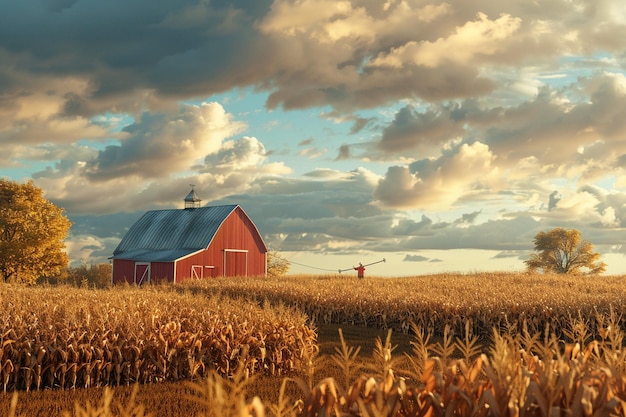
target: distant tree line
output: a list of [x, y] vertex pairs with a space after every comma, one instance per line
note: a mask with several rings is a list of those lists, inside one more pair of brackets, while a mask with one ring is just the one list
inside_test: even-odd
[[89, 288], [106, 288], [112, 286], [111, 281], [112, 267], [110, 263], [99, 263], [97, 264], [83, 264], [65, 269], [58, 277], [42, 279], [38, 280], [38, 282], [46, 282], [52, 284], [67, 284], [78, 287]]

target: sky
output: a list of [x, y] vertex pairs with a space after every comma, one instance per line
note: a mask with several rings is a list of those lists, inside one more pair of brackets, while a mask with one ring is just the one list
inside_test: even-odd
[[575, 228], [601, 253], [609, 274], [626, 274], [626, 8], [621, 0], [448, 0], [184, 0], [156, 2], [152, 0], [0, 0], [0, 177], [20, 182], [31, 180], [74, 222], [66, 244], [72, 264], [106, 262], [129, 227], [147, 210], [181, 208], [192, 183], [203, 205], [239, 204], [254, 221], [269, 248], [292, 262], [290, 273], [319, 274], [385, 260], [369, 267], [365, 275], [400, 276], [448, 272], [521, 271], [533, 248], [533, 236], [556, 227]]

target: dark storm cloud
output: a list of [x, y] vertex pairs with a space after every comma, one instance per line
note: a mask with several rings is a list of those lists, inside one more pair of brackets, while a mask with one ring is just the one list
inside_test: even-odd
[[162, 95], [169, 95], [181, 98], [225, 90], [237, 85], [254, 83], [267, 74], [252, 75], [251, 64], [265, 53], [263, 45], [258, 43], [253, 26], [254, 21], [265, 13], [269, 5], [267, 1], [243, 2], [200, 2], [185, 0], [174, 2], [156, 2], [141, 0], [130, 2], [114, 0], [104, 2], [83, 0], [72, 2], [11, 2], [4, 6], [0, 18], [0, 49], [14, 53], [12, 67], [33, 76], [74, 76], [88, 79], [92, 88], [82, 96], [72, 95], [67, 97], [66, 112], [71, 113], [84, 113], [86, 109], [99, 107], [86, 103], [90, 101], [104, 101], [106, 97], [127, 95], [139, 89], [153, 90]]

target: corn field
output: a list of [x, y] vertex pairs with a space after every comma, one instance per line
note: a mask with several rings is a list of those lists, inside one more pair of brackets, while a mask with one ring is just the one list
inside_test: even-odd
[[304, 351], [316, 348], [316, 334], [306, 324], [306, 316], [289, 308], [262, 306], [235, 299], [180, 293], [168, 288], [118, 288], [111, 290], [90, 290], [65, 287], [22, 287], [5, 284], [0, 286], [0, 383], [2, 390], [38, 390], [46, 388], [70, 388], [118, 385], [204, 378], [213, 370], [226, 377], [231, 374], [242, 353], [248, 358], [245, 368], [247, 374], [263, 373], [279, 375], [288, 373], [298, 368]]
[[189, 281], [182, 285], [194, 292], [232, 296], [244, 296], [258, 303], [268, 300], [273, 304], [284, 303], [305, 312], [313, 323], [345, 324], [393, 329], [408, 334], [412, 323], [440, 337], [448, 326], [455, 335], [463, 334], [468, 321], [474, 334], [490, 334], [493, 328], [504, 330], [514, 326], [520, 331], [525, 325], [531, 333], [554, 332], [558, 337], [568, 330], [566, 324], [575, 320], [591, 329], [597, 329], [596, 317], [614, 312], [622, 316], [626, 311], [626, 283], [622, 277], [609, 277], [500, 273], [480, 273], [465, 275], [443, 274], [405, 278], [374, 278], [358, 279], [353, 275], [323, 276], [288, 276], [269, 279], [253, 279]]
[[[393, 347], [389, 337], [384, 343], [378, 339], [370, 375], [361, 375], [345, 386], [333, 378], [326, 378], [315, 385], [306, 395], [299, 412], [305, 416], [334, 416], [485, 417], [550, 417], [564, 416], [579, 417], [626, 416], [626, 354], [623, 349], [624, 335], [617, 325], [617, 316], [611, 315], [597, 320], [600, 325], [596, 332], [602, 335], [599, 340], [588, 340], [589, 331], [576, 334], [587, 342], [564, 343], [553, 335], [510, 334], [500, 334], [494, 330], [490, 348], [484, 351], [476, 345], [476, 338], [467, 332], [465, 338], [448, 339], [432, 344], [428, 342], [431, 336], [414, 327], [416, 335], [412, 353], [407, 356], [409, 367], [402, 367], [397, 359], [392, 356]], [[344, 345], [333, 358], [347, 370], [352, 361], [350, 348]]]
[[[489, 349], [481, 346], [469, 331], [462, 337], [453, 338], [448, 335], [438, 342], [432, 342], [432, 336], [413, 326], [415, 334], [411, 352], [403, 356], [395, 356], [390, 330], [387, 339], [376, 339], [374, 352], [362, 370], [357, 359], [358, 349], [347, 344], [340, 335], [341, 343], [331, 358], [341, 370], [337, 376], [311, 380], [304, 376], [285, 377], [276, 401], [266, 403], [248, 389], [251, 380], [259, 376], [247, 374], [245, 356], [241, 357], [231, 376], [225, 377], [212, 370], [204, 379], [186, 383], [189, 390], [187, 396], [192, 405], [183, 410], [176, 416], [217, 417], [254, 416], [296, 417], [343, 416], [445, 417], [453, 416], [472, 417], [606, 417], [626, 415], [626, 353], [623, 349], [624, 334], [619, 328], [616, 315], [596, 319], [601, 328], [578, 332], [574, 336], [585, 342], [565, 343], [552, 335], [501, 333], [494, 329]], [[107, 387], [99, 404], [75, 404], [73, 412], [65, 411], [62, 417], [142, 417], [160, 415], [147, 413], [133, 394], [125, 405], [113, 400], [113, 392]], [[310, 350], [305, 360], [313, 367], [321, 361], [314, 350]], [[19, 396], [14, 393], [8, 417], [15, 416]], [[292, 397], [285, 388], [290, 384], [298, 387], [300, 394]], [[592, 331], [602, 335], [599, 340], [591, 340], [588, 336]]]
[[[553, 276], [504, 274], [442, 275], [399, 279], [377, 278], [293, 276], [273, 279], [253, 278], [195, 281], [177, 287], [119, 288], [107, 292], [63, 288], [28, 288], [0, 285], [2, 368], [0, 372], [4, 390], [34, 390], [49, 387], [113, 386], [184, 379], [193, 407], [183, 409], [180, 415], [203, 417], [266, 416], [531, 417], [595, 417], [626, 416], [626, 357], [624, 323], [626, 284], [618, 277]], [[347, 344], [340, 332], [334, 354], [327, 358], [319, 354], [311, 324], [324, 322], [388, 328], [387, 339], [376, 338], [371, 359], [359, 357], [360, 347]], [[113, 391], [106, 389], [99, 405], [76, 403], [73, 412], [67, 411], [62, 416], [142, 416], [152, 415], [132, 397], [127, 404], [115, 403]], [[251, 389], [251, 382], [271, 375], [283, 378], [283, 385], [273, 401], [262, 399]], [[398, 355], [392, 342], [393, 329], [411, 334], [411, 351]], [[13, 394], [8, 416], [15, 417], [19, 394]], [[320, 370], [334, 370], [325, 376]]]

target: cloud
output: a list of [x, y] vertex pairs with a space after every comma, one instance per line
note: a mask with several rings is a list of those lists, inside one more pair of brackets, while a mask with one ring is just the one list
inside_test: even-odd
[[[182, 200], [189, 189], [189, 184], [195, 184], [204, 204], [209, 203], [230, 194], [243, 193], [255, 187], [255, 179], [287, 174], [290, 170], [282, 163], [264, 163], [255, 167], [244, 164], [251, 162], [242, 156], [243, 165], [232, 171], [219, 173], [217, 168], [215, 173], [191, 172], [186, 175], [178, 175], [172, 178], [137, 180], [131, 177], [123, 177], [99, 182], [95, 185], [90, 182], [88, 178], [82, 175], [82, 166], [74, 164], [59, 165], [54, 169], [43, 171], [33, 176], [36, 185], [45, 190], [49, 199], [73, 214], [102, 214], [120, 212], [133, 212], [139, 210], [182, 207]], [[236, 161], [230, 161], [236, 166]], [[225, 164], [220, 169], [225, 170]]]
[[433, 261], [429, 258], [424, 256], [418, 255], [408, 255], [408, 254], [404, 256], [403, 262], [422, 262]]
[[343, 160], [350, 159], [351, 157], [350, 145], [342, 145], [339, 147], [338, 154], [335, 160]]
[[490, 220], [484, 223], [467, 227], [447, 227], [434, 230], [427, 234], [422, 234], [407, 238], [400, 246], [406, 249], [420, 250], [425, 249], [468, 249], [513, 250], [532, 248], [532, 241], [541, 224], [528, 216], [520, 215], [509, 219]]
[[478, 210], [471, 213], [464, 213], [459, 219], [455, 220], [454, 224], [460, 225], [469, 224], [473, 224], [481, 213], [482, 213], [482, 210]]
[[[566, 195], [561, 199], [556, 207], [551, 212], [555, 219], [560, 219], [560, 221], [570, 221], [574, 220], [588, 224], [594, 224], [601, 227], [614, 227], [619, 225], [620, 221], [616, 216], [616, 208], [610, 205], [602, 204], [599, 195], [593, 192], [589, 187], [585, 187], [577, 192]], [[619, 210], [622, 214], [624, 210], [620, 208]]]
[[462, 196], [471, 193], [475, 190], [487, 188], [498, 173], [498, 168], [491, 163], [496, 159], [487, 146], [476, 141], [473, 145], [464, 144], [448, 151], [439, 158], [422, 160], [415, 162], [409, 166], [397, 166], [389, 168], [385, 177], [379, 183], [374, 196], [384, 205], [400, 208], [410, 207], [415, 208], [444, 209], [455, 203]]
[[[590, 95], [590, 101], [570, 101], [568, 95], [544, 87], [534, 100], [506, 109], [494, 109], [481, 115], [475, 114], [468, 117], [468, 124], [480, 120], [482, 124], [489, 123], [489, 127], [484, 130], [483, 141], [503, 160], [515, 161], [522, 158], [535, 157], [545, 166], [544, 171], [555, 173], [567, 173], [568, 168], [574, 161], [580, 166], [594, 161], [593, 148], [602, 143], [610, 143], [609, 149], [605, 149], [604, 157], [609, 156], [609, 161], [625, 152], [625, 143], [621, 138], [626, 129], [626, 121], [617, 116], [618, 108], [626, 104], [626, 77], [622, 74], [604, 74], [592, 79], [581, 79], [578, 83]], [[576, 88], [573, 84], [567, 93], [576, 94]]]
[[[539, 163], [542, 173], [568, 176], [577, 175], [582, 169], [584, 179], [595, 180], [620, 167], [618, 158], [626, 153], [626, 141], [621, 139], [626, 131], [626, 121], [618, 115], [619, 109], [626, 105], [626, 75], [617, 73], [601, 73], [592, 78], [582, 78], [563, 87], [560, 91], [547, 86], [540, 87], [536, 95], [522, 101], [519, 96], [514, 102], [477, 101], [473, 99], [446, 104], [432, 104], [419, 111], [412, 105], [406, 105], [396, 112], [393, 119], [384, 128], [377, 147], [386, 154], [376, 155], [382, 159], [395, 154], [406, 155], [408, 151], [430, 156], [447, 143], [461, 140], [469, 144], [477, 141], [486, 144], [502, 165], [510, 166], [533, 159]], [[580, 100], [581, 91], [589, 97], [589, 101]]]
[[462, 125], [451, 120], [449, 116], [443, 115], [435, 108], [425, 112], [419, 112], [411, 105], [407, 105], [397, 112], [392, 122], [383, 129], [382, 136], [378, 146], [385, 152], [403, 152], [409, 150], [416, 150], [423, 154], [432, 154], [433, 150], [438, 150], [445, 143], [462, 135], [464, 130]]
[[113, 238], [104, 238], [99, 236], [87, 235], [71, 235], [65, 242], [66, 249], [68, 256], [72, 261], [72, 267], [78, 264], [91, 262], [96, 263], [102, 263], [107, 262], [107, 258], [109, 258], [119, 243], [119, 239]]
[[52, 148], [60, 159], [55, 165], [33, 174], [36, 184], [45, 190], [50, 199], [74, 214], [126, 212], [158, 207], [176, 207], [187, 192], [190, 183], [196, 184], [198, 190], [204, 190], [204, 198], [216, 199], [233, 192], [244, 192], [251, 187], [255, 179], [266, 176], [287, 175], [292, 171], [283, 162], [268, 162], [264, 145], [257, 138], [244, 136], [238, 139], [224, 140], [229, 136], [244, 128], [243, 124], [235, 120], [218, 103], [205, 103], [199, 106], [184, 105], [179, 113], [146, 115], [126, 129], [128, 137], [121, 145], [111, 145], [99, 152], [89, 148], [81, 151], [71, 150], [61, 153], [61, 148]]
[[558, 203], [561, 199], [559, 195], [558, 191], [554, 191], [550, 194], [549, 198], [548, 207], [548, 211], [551, 211], [555, 209]]
[[464, 3], [458, 1], [443, 3], [406, 0], [374, 4], [366, 0], [344, 1], [304, 1], [206, 2], [184, 1], [155, 5], [144, 0], [132, 3], [112, 0], [105, 5], [81, 2], [39, 4], [30, 7], [17, 2], [4, 8], [0, 36], [0, 62], [12, 62], [0, 69], [0, 83], [3, 99], [21, 91], [38, 94], [47, 90], [42, 80], [74, 80], [82, 85], [51, 95], [63, 101], [64, 114], [88, 117], [113, 109], [138, 115], [148, 106], [153, 110], [169, 108], [178, 100], [206, 96], [239, 87], [254, 86], [269, 93], [268, 107], [301, 108], [327, 104], [344, 112], [362, 108], [371, 108], [408, 97], [437, 100], [469, 97], [494, 91], [500, 81], [497, 76], [519, 62], [538, 67], [554, 65], [553, 57], [559, 54], [574, 55], [596, 50], [622, 51], [626, 41], [612, 35], [625, 27], [618, 7], [612, 0], [593, 8], [579, 8], [554, 0], [530, 8], [524, 1]]
[[527, 251], [505, 250], [507, 251], [502, 251], [497, 253], [493, 258], [496, 259], [505, 259], [512, 258], [519, 259], [523, 260], [528, 259], [529, 252]]
[[111, 145], [99, 153], [95, 160], [88, 161], [85, 170], [85, 175], [91, 179], [102, 180], [125, 176], [134, 176], [142, 178], [153, 178], [166, 177], [172, 173], [187, 169], [203, 156], [220, 150], [223, 140], [241, 131], [246, 126], [239, 122], [233, 121], [232, 116], [228, 114], [220, 104], [214, 103], [203, 103], [199, 106], [182, 105], [179, 114], [144, 114], [138, 122], [124, 128], [124, 132], [128, 137], [122, 140], [121, 145]]
[[390, 67], [401, 68], [408, 64], [431, 68], [439, 67], [443, 64], [458, 63], [464, 64], [478, 59], [483, 60], [508, 49], [506, 41], [514, 36], [520, 27], [521, 19], [505, 14], [494, 20], [490, 20], [484, 13], [478, 13], [477, 20], [468, 22], [458, 28], [446, 38], [440, 38], [433, 42], [429, 41], [416, 42], [412, 41], [402, 46], [392, 49], [388, 54], [380, 54], [369, 64], [373, 67]]

